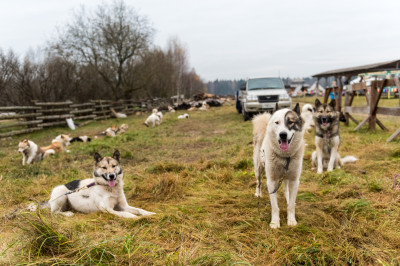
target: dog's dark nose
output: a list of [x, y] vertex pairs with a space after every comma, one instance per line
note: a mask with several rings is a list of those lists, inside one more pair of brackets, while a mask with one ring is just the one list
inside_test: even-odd
[[279, 135], [282, 140], [286, 140], [287, 138], [287, 133], [285, 132], [280, 132]]
[[114, 174], [110, 174], [109, 177], [112, 181], [115, 177], [115, 175]]

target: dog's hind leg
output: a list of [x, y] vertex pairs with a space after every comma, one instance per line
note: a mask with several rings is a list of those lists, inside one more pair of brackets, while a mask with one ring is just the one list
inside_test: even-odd
[[255, 196], [258, 197], [262, 197], [262, 174], [264, 170], [263, 167], [262, 168], [259, 164], [261, 163], [255, 161], [255, 165], [254, 169], [256, 180], [256, 189]]
[[68, 201], [68, 197], [64, 194], [69, 191], [68, 188], [63, 185], [62, 185], [53, 189], [49, 202], [51, 212], [57, 214], [61, 214], [65, 216], [71, 216], [74, 214], [73, 213], [69, 211], [64, 211], [67, 207]]

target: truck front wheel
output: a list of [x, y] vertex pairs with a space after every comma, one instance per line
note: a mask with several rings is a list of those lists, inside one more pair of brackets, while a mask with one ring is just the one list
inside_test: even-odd
[[246, 109], [244, 108], [242, 108], [242, 112], [244, 121], [248, 121], [250, 118], [250, 114], [244, 110]]

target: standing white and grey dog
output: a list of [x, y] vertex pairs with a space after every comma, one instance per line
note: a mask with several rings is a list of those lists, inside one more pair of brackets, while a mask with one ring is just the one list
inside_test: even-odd
[[262, 197], [262, 178], [264, 171], [267, 179], [267, 186], [270, 196], [272, 216], [270, 226], [272, 228], [280, 228], [279, 209], [277, 199], [277, 191], [282, 182], [283, 184], [284, 194], [288, 205], [287, 210], [287, 224], [294, 227], [297, 223], [295, 216], [295, 205], [301, 172], [304, 152], [304, 134], [303, 125], [304, 121], [301, 117], [299, 104], [297, 104], [293, 110], [287, 109], [282, 109], [275, 112], [271, 115], [266, 113], [254, 117], [253, 122], [253, 135], [254, 151], [253, 155], [255, 176], [257, 180], [257, 184], [255, 196]]
[[314, 109], [312, 105], [310, 104], [305, 104], [302, 108], [301, 116], [304, 121], [304, 130], [309, 133], [311, 132], [313, 127], [315, 127], [314, 121], [313, 119]]
[[325, 168], [329, 172], [336, 168], [340, 168], [345, 163], [354, 162], [358, 160], [353, 156], [348, 156], [341, 158], [338, 151], [340, 145], [339, 126], [339, 116], [335, 109], [336, 101], [332, 100], [329, 104], [323, 104], [316, 98], [315, 105], [314, 123], [315, 125], [315, 139], [316, 151], [313, 152], [312, 157], [312, 164], [313, 168], [317, 168], [317, 173], [321, 174]]
[[146, 211], [142, 209], [129, 206], [123, 191], [123, 172], [120, 163], [120, 154], [117, 149], [111, 157], [102, 157], [97, 151], [94, 156], [95, 161], [95, 165], [92, 178], [81, 180], [75, 180], [67, 184], [58, 186], [53, 189], [49, 202], [50, 208], [52, 213], [59, 213], [68, 216], [73, 215], [72, 210], [84, 213], [89, 213], [98, 211], [107, 212], [125, 218], [135, 218], [139, 215], [151, 215], [156, 213]]
[[40, 161], [51, 154], [53, 154], [56, 152], [52, 149], [49, 149], [45, 151], [35, 143], [32, 141], [26, 139], [19, 141], [18, 148], [18, 152], [22, 153], [23, 158], [22, 161], [22, 165], [29, 164], [33, 162]]

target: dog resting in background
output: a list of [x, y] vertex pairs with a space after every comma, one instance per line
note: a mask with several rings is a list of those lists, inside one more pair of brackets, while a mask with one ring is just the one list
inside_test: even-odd
[[175, 112], [175, 110], [172, 106], [168, 106], [168, 111], [171, 112]]
[[188, 119], [189, 118], [189, 114], [185, 113], [186, 114], [180, 115], [179, 114], [178, 119]]
[[313, 152], [312, 157], [312, 164], [313, 168], [317, 168], [317, 173], [322, 173], [324, 168], [329, 172], [336, 168], [340, 168], [345, 163], [354, 162], [358, 160], [353, 156], [348, 156], [341, 158], [338, 152], [339, 144], [340, 146], [339, 125], [339, 116], [335, 109], [336, 103], [334, 99], [328, 104], [323, 104], [316, 98], [315, 103], [314, 123], [315, 125], [315, 139], [316, 151]]
[[56, 152], [52, 149], [49, 149], [45, 151], [32, 141], [26, 139], [19, 141], [18, 148], [18, 152], [22, 153], [23, 158], [22, 161], [22, 165], [25, 165], [25, 163], [30, 164], [36, 161], [40, 161], [44, 158], [51, 154], [53, 154]]
[[70, 136], [65, 134], [60, 134], [62, 135], [58, 135], [55, 139], [53, 139], [51, 144], [49, 146], [43, 147], [41, 148], [45, 151], [52, 150], [56, 153], [60, 153], [64, 152], [64, 151], [68, 153], [70, 152], [66, 147], [70, 145], [70, 140], [71, 140]]
[[267, 186], [270, 196], [272, 216], [270, 226], [272, 228], [279, 228], [280, 224], [279, 211], [277, 199], [277, 191], [281, 183], [283, 183], [284, 194], [288, 205], [287, 210], [287, 224], [294, 227], [297, 223], [295, 217], [295, 204], [299, 183], [300, 176], [302, 171], [302, 166], [304, 151], [304, 139], [303, 120], [301, 117], [299, 104], [297, 104], [293, 110], [287, 109], [283, 109], [276, 111], [271, 115], [267, 113], [255, 116], [253, 120], [253, 135], [254, 151], [253, 155], [254, 165], [254, 170], [257, 183], [255, 196], [262, 197], [262, 179], [263, 173], [265, 173], [267, 180]]
[[77, 142], [84, 142], [82, 143], [90, 142], [91, 140], [91, 138], [87, 136], [78, 136], [80, 137], [75, 137], [70, 140], [70, 143]]
[[310, 104], [306, 104], [302, 107], [302, 111], [301, 116], [304, 121], [304, 130], [309, 133], [311, 132], [313, 127], [315, 126], [313, 118], [314, 110], [313, 106]]
[[[123, 191], [123, 172], [120, 163], [120, 154], [117, 149], [111, 157], [102, 157], [99, 153], [95, 153], [94, 157], [95, 161], [95, 165], [92, 178], [81, 180], [75, 180], [67, 184], [58, 186], [53, 189], [49, 202], [50, 208], [52, 213], [58, 213], [67, 216], [74, 215], [71, 211], [76, 211], [84, 213], [89, 213], [98, 211], [107, 212], [125, 218], [135, 218], [139, 215], [151, 215], [156, 213], [146, 211], [142, 209], [129, 206]], [[65, 195], [69, 192], [80, 188], [84, 189]]]
[[109, 128], [108, 128], [104, 131], [96, 135], [105, 135], [109, 137], [114, 137], [118, 134], [120, 134], [125, 133], [129, 126], [127, 124], [123, 124], [119, 127], [116, 126], [118, 125], [113, 125]]

